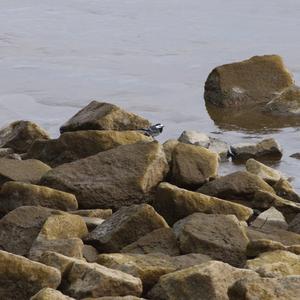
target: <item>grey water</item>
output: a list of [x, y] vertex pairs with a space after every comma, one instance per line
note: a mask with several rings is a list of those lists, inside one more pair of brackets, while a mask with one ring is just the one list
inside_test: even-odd
[[[294, 127], [278, 128], [265, 128], [260, 131], [221, 127], [211, 120], [205, 108], [203, 97], [204, 82], [209, 73], [215, 66], [263, 54], [280, 54], [294, 76], [296, 83], [300, 83], [300, 42], [298, 38], [300, 25], [300, 2], [296, 0], [254, 0], [248, 1], [232, 0], [48, 0], [0, 0], [0, 124], [4, 125], [12, 120], [25, 119], [37, 122], [56, 137], [61, 124], [93, 99], [110, 102], [150, 119], [153, 123], [162, 122], [167, 126], [160, 139], [177, 138], [183, 130], [194, 130], [209, 133], [230, 143], [256, 141], [265, 137], [274, 136], [284, 148], [284, 155], [281, 161], [273, 166], [294, 179], [293, 184], [300, 192], [300, 161], [288, 156], [300, 150], [300, 130]], [[244, 167], [227, 163], [221, 166], [221, 173], [225, 174]]]

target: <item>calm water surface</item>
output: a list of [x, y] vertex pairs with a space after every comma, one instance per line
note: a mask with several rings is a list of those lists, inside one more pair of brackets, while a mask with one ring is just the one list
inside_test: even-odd
[[[220, 127], [211, 120], [206, 111], [203, 99], [203, 88], [206, 77], [215, 66], [261, 54], [282, 54], [289, 69], [293, 72], [296, 82], [300, 84], [300, 42], [298, 38], [300, 25], [300, 0], [254, 0], [248, 1], [230, 0], [98, 0], [1, 0], [0, 19], [0, 123], [4, 124], [17, 119], [28, 119], [36, 121], [48, 130], [54, 137], [58, 135], [58, 126], [92, 99], [111, 102], [149, 118], [153, 122], [163, 122], [167, 127], [160, 141], [176, 137], [185, 129], [202, 131], [223, 139], [228, 142], [254, 141], [273, 135], [284, 147], [284, 157], [276, 167], [295, 179], [294, 184], [300, 192], [299, 161], [288, 157], [295, 152], [300, 151], [300, 133], [298, 128], [273, 129], [266, 126], [263, 131], [246, 131], [239, 128]], [[227, 163], [220, 168], [223, 174], [235, 170], [236, 166]]]

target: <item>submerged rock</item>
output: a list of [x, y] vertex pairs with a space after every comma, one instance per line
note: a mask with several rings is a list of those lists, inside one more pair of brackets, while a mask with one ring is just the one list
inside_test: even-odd
[[125, 111], [115, 105], [103, 102], [92, 101], [92, 102], [81, 110], [63, 125], [61, 126], [60, 131], [61, 133], [69, 131], [86, 130], [134, 130], [150, 126], [150, 122], [142, 117], [136, 115]]
[[30, 147], [35, 140], [40, 139], [46, 139], [46, 140], [50, 138], [47, 132], [40, 127], [36, 124], [32, 122], [26, 121], [17, 121], [8, 125], [7, 127], [0, 129], [0, 148], [9, 148], [13, 149], [16, 153], [23, 153], [27, 152]]
[[215, 68], [209, 75], [205, 84], [205, 92], [204, 97], [206, 102], [220, 107], [243, 107], [251, 105], [255, 105], [268, 102], [274, 97], [274, 94], [280, 92], [294, 83], [293, 78], [284, 65], [280, 56], [274, 55], [267, 55], [263, 56], [255, 56], [247, 60], [235, 63], [228, 64]]
[[168, 168], [167, 162], [161, 145], [155, 142], [144, 144], [125, 145], [103, 152], [101, 152], [96, 155], [57, 167], [43, 176], [40, 184], [72, 193], [76, 196], [80, 208], [110, 208], [117, 209], [125, 205], [130, 205], [136, 203], [146, 202], [155, 188], [164, 178], [167, 172]]
[[48, 140], [38, 140], [34, 142], [27, 153], [26, 158], [32, 158], [40, 160], [48, 164], [53, 167], [66, 163], [74, 161], [97, 154], [97, 153], [111, 149], [121, 145], [134, 144], [139, 142], [144, 143], [153, 141], [152, 137], [148, 137], [141, 133], [134, 131], [92, 130], [68, 132], [62, 134], [58, 139]]

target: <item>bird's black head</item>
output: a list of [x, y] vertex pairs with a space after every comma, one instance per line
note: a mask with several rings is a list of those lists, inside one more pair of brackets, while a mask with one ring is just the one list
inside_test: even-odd
[[160, 133], [163, 131], [164, 125], [160, 123], [158, 123], [154, 125], [155, 128], [159, 130]]

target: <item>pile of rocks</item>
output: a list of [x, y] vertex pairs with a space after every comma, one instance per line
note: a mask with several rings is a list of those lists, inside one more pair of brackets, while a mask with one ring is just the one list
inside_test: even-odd
[[[208, 299], [299, 299], [300, 289], [300, 198], [286, 179], [278, 172], [254, 159], [271, 154], [280, 155], [280, 148], [273, 139], [255, 145], [237, 145], [229, 147], [226, 143], [195, 132], [184, 132], [178, 140], [170, 140], [163, 145], [136, 130], [151, 125], [148, 121], [110, 104], [93, 101], [61, 127], [61, 137], [51, 140], [46, 132], [31, 122], [16, 122], [0, 131], [1, 156], [0, 161], [0, 299], [12, 300], [83, 299], [153, 299], [157, 300]], [[229, 152], [246, 161], [246, 170], [219, 177], [218, 172], [219, 165]]]

